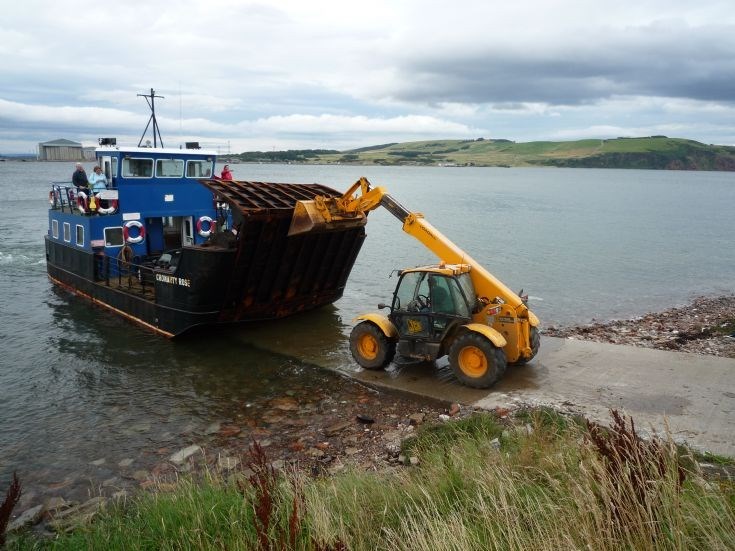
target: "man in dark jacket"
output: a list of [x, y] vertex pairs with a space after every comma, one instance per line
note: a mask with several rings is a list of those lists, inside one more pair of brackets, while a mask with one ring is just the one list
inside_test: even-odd
[[81, 163], [77, 163], [76, 168], [73, 174], [72, 178], [72, 182], [73, 186], [77, 187], [81, 191], [89, 192], [89, 188], [88, 179], [85, 171]]

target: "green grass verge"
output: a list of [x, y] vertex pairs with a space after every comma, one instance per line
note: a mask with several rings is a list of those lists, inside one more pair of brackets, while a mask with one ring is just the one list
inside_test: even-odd
[[416, 436], [403, 443], [403, 453], [420, 458], [419, 466], [391, 468], [380, 472], [347, 471], [331, 477], [310, 478], [296, 472], [271, 478], [266, 468], [260, 486], [209, 476], [198, 482], [182, 481], [174, 492], [141, 496], [126, 507], [108, 509], [87, 526], [51, 541], [26, 535], [9, 541], [9, 549], [298, 549], [327, 551], [343, 549], [448, 550], [522, 549], [527, 550], [568, 549], [735, 549], [735, 488], [731, 482], [705, 482], [692, 458], [683, 458], [670, 440], [651, 445], [638, 442], [627, 429], [606, 431], [548, 410], [525, 411], [510, 425], [488, 414], [477, 414], [464, 419], [421, 428]]

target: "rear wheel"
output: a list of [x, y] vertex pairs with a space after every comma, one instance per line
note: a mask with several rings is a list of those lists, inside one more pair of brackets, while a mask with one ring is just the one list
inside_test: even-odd
[[459, 336], [450, 347], [449, 356], [449, 362], [456, 377], [465, 385], [476, 388], [487, 388], [491, 386], [502, 376], [505, 371], [507, 363], [505, 353], [482, 335], [472, 332], [468, 332]]
[[353, 328], [350, 335], [350, 349], [353, 356], [357, 363], [364, 368], [369, 369], [382, 369], [388, 365], [395, 355], [396, 349], [396, 343], [388, 338], [376, 325], [368, 321], [363, 321]]

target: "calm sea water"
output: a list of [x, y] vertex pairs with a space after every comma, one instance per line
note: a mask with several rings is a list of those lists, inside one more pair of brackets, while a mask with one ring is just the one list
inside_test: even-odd
[[[344, 297], [333, 306], [277, 323], [229, 328], [203, 338], [171, 343], [52, 287], [46, 276], [43, 237], [47, 229], [48, 181], [69, 179], [74, 164], [2, 162], [0, 172], [0, 491], [15, 469], [30, 483], [60, 486], [70, 472], [90, 474], [90, 462], [105, 454], [108, 463], [170, 445], [253, 402], [325, 376], [314, 364], [352, 371], [346, 338], [355, 315], [389, 299], [396, 280], [388, 277], [393, 269], [435, 261], [430, 252], [401, 231], [400, 223], [384, 210], [370, 213], [368, 238], [353, 271]], [[234, 165], [235, 178], [278, 182], [323, 183], [343, 190], [364, 174], [376, 185], [383, 185], [407, 208], [425, 213], [427, 219], [512, 288], [530, 293], [530, 305], [546, 326], [632, 316], [685, 303], [699, 294], [729, 294], [735, 290], [735, 248], [734, 244], [735, 174], [616, 170]]]

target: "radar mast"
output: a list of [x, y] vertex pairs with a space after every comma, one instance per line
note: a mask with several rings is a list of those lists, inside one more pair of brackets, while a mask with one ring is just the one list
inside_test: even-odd
[[146, 134], [152, 121], [153, 145], [154, 148], [158, 147], [158, 140], [160, 143], [161, 147], [164, 147], [157, 121], [155, 113], [155, 98], [159, 98], [164, 99], [164, 97], [156, 95], [154, 89], [150, 88], [150, 94], [137, 94], [137, 96], [145, 98], [151, 111], [151, 116], [139, 141], [138, 147], [141, 147]]

